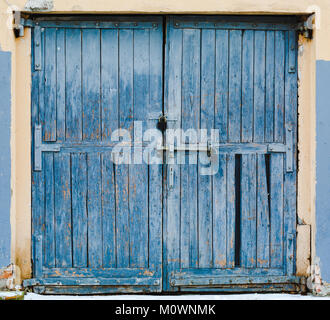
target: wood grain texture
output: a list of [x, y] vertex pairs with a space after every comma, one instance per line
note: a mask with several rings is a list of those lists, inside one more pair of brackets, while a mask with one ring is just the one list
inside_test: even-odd
[[[55, 279], [68, 286], [79, 286], [75, 279], [78, 275], [90, 279], [83, 286], [105, 286], [109, 292], [137, 292], [142, 288], [147, 291], [216, 290], [215, 285], [239, 283], [239, 277], [246, 277], [246, 282], [262, 284], [264, 280], [277, 278], [283, 281], [294, 281], [295, 265], [296, 195], [297, 81], [296, 34], [287, 23], [275, 25], [266, 22], [254, 27], [249, 21], [236, 22], [231, 26], [223, 21], [217, 25], [214, 17], [171, 17], [165, 18], [149, 17], [144, 21], [127, 17], [123, 20], [100, 22], [105, 27], [90, 25], [90, 21], [82, 21], [81, 25], [66, 21], [57, 28], [35, 28], [33, 36], [32, 104], [31, 108], [32, 130], [40, 125], [42, 129], [42, 171], [32, 171], [32, 218], [34, 275], [39, 278], [49, 279], [49, 286]], [[210, 139], [211, 129], [218, 129], [217, 172], [213, 175], [201, 175], [202, 170], [209, 165], [210, 157], [204, 149], [196, 152], [175, 151], [173, 159], [164, 151], [164, 165], [142, 163], [144, 148], [138, 133], [157, 127], [157, 117], [162, 114], [168, 116], [167, 127], [171, 129], [204, 129], [194, 137], [185, 132], [185, 142], [197, 143], [202, 137]], [[110, 137], [118, 127], [126, 129], [139, 146], [132, 149], [131, 158], [136, 164], [114, 164], [112, 151], [114, 144]], [[287, 168], [287, 158], [293, 163], [292, 172]], [[166, 21], [166, 34], [163, 34], [162, 21]], [[55, 143], [61, 151], [51, 151]], [[164, 134], [164, 143], [169, 142], [169, 136]], [[293, 152], [288, 154], [289, 141]], [[292, 140], [288, 135], [288, 127], [292, 133]]]

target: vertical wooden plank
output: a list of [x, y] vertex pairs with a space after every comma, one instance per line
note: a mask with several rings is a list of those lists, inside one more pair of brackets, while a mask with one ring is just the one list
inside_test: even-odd
[[129, 130], [132, 137], [133, 129], [133, 119], [134, 115], [133, 106], [133, 44], [133, 30], [125, 29], [121, 29], [119, 32], [119, 86], [120, 94], [119, 98], [120, 108], [119, 116], [120, 122], [120, 127], [124, 129]]
[[285, 96], [285, 31], [276, 31], [275, 34], [275, 77], [274, 100], [275, 109], [274, 112], [274, 142], [284, 142], [284, 118]]
[[180, 182], [181, 192], [180, 191], [181, 199], [181, 206], [179, 203], [180, 212], [181, 210], [180, 231], [180, 256], [181, 268], [190, 268], [190, 240], [191, 236], [190, 234], [191, 230], [190, 221], [190, 214], [191, 210], [190, 205], [191, 204], [188, 200], [190, 196], [189, 191], [189, 184], [190, 184], [188, 172], [189, 164], [180, 165], [181, 172], [180, 179], [177, 183]]
[[101, 125], [100, 94], [100, 30], [96, 29], [87, 29], [82, 31], [82, 75], [83, 73], [82, 82], [82, 120], [83, 140], [100, 140]]
[[227, 265], [227, 254], [226, 250], [227, 234], [227, 170], [227, 156], [224, 154], [219, 154], [219, 169], [216, 175], [213, 176], [213, 267], [218, 268], [225, 268]]
[[241, 79], [242, 69], [241, 65], [242, 59], [242, 30], [231, 30], [229, 33], [229, 44], [230, 49], [229, 56], [229, 95], [228, 118], [229, 116], [228, 125], [228, 142], [240, 142], [241, 138], [241, 94], [242, 84]]
[[56, 141], [56, 65], [56, 29], [46, 28], [44, 32], [45, 32], [45, 62], [44, 66], [45, 70], [45, 89], [44, 104], [44, 119], [45, 123], [43, 129], [43, 137], [44, 141]]
[[270, 181], [270, 188], [271, 208], [270, 206], [271, 218], [270, 222], [271, 224], [271, 252], [270, 250], [271, 258], [271, 267], [276, 268], [282, 267], [283, 261], [283, 197], [283, 186], [284, 188], [283, 173], [284, 167], [282, 154], [271, 154], [270, 165], [271, 174]]
[[72, 228], [71, 205], [71, 167], [70, 154], [59, 153], [55, 153], [54, 156], [55, 188], [55, 219], [56, 241], [56, 267], [72, 267]]
[[110, 153], [103, 153], [102, 156], [102, 214], [103, 240], [103, 268], [116, 268], [116, 210], [115, 187], [115, 174], [114, 165], [112, 161]]
[[[36, 249], [37, 243], [37, 237], [39, 237], [43, 234], [44, 214], [44, 206], [45, 196], [44, 189], [43, 172], [33, 172], [32, 177], [32, 219], [33, 223], [32, 224], [33, 244], [32, 248], [33, 252], [32, 251], [33, 257], [33, 271], [35, 278], [37, 275], [37, 271], [38, 261], [41, 257], [38, 258], [38, 253]], [[41, 263], [44, 264], [43, 260]]]
[[275, 84], [274, 82], [275, 78], [275, 31], [267, 31], [266, 34], [266, 86], [265, 90], [266, 98], [265, 113], [266, 111], [265, 118], [265, 142], [274, 142], [274, 109], [275, 103], [274, 99], [275, 95], [275, 90], [274, 92]]
[[101, 90], [102, 98], [101, 96], [102, 108], [102, 140], [109, 141], [111, 137], [112, 132], [118, 128], [118, 52], [118, 29], [103, 29], [101, 32]]
[[[39, 96], [38, 117], [39, 123], [44, 129], [45, 123], [45, 98], [46, 100], [45, 93], [45, 40], [45, 29], [43, 28], [37, 28], [35, 29], [39, 29], [39, 34], [38, 39], [34, 40], [37, 42], [40, 42], [40, 49], [36, 50], [40, 55], [38, 64], [40, 64], [39, 74], [38, 89]], [[35, 59], [37, 58], [36, 56]]]
[[102, 179], [101, 174], [101, 157], [100, 153], [89, 153], [87, 156], [87, 173], [88, 171], [87, 180], [87, 189], [88, 195], [87, 199], [88, 221], [88, 266], [92, 268], [98, 268], [102, 266], [103, 250], [102, 216], [101, 199], [101, 192], [102, 188], [101, 183]]
[[43, 272], [43, 265], [44, 261], [43, 250], [43, 239], [41, 235], [37, 236], [34, 236], [33, 238], [34, 250], [35, 254], [34, 265], [34, 274], [35, 278], [42, 278]]
[[57, 141], [64, 141], [65, 139], [66, 125], [65, 121], [66, 109], [66, 99], [65, 95], [66, 89], [66, 83], [65, 79], [66, 75], [66, 71], [65, 42], [65, 29], [61, 28], [56, 31], [56, 64], [57, 62], [56, 69], [56, 105], [57, 119], [56, 124], [57, 128]]
[[228, 78], [229, 62], [229, 30], [216, 30], [216, 59], [215, 74], [216, 78], [215, 107], [215, 128], [219, 130], [221, 143], [227, 142], [228, 136], [228, 129], [227, 125], [228, 119], [228, 99], [229, 93], [228, 86], [229, 82]]
[[[162, 200], [163, 190], [162, 169], [162, 165], [149, 165], [149, 205], [149, 268], [157, 270], [156, 276], [161, 277], [162, 261]], [[149, 88], [150, 102], [148, 108], [148, 114], [152, 112], [152, 111], [161, 113], [163, 104], [163, 54], [163, 42], [162, 25], [159, 20], [158, 29], [150, 30], [149, 62], [150, 62], [149, 78], [150, 90]], [[155, 128], [155, 121], [153, 122], [148, 122], [147, 128]]]
[[[201, 95], [200, 118], [200, 128], [208, 131], [209, 138], [211, 134], [210, 129], [214, 127], [214, 106], [215, 70], [215, 30], [201, 30]], [[212, 196], [212, 176], [208, 175], [202, 175], [198, 174], [198, 222], [199, 268], [211, 268], [213, 264], [213, 235]], [[204, 151], [203, 154], [199, 154], [199, 159], [204, 158], [208, 158]], [[199, 168], [206, 165], [199, 160]]]
[[[35, 277], [42, 277], [42, 268], [45, 264], [48, 265], [53, 262], [51, 255], [46, 257], [43, 256], [44, 249], [51, 239], [51, 230], [44, 228], [48, 217], [46, 210], [51, 214], [51, 208], [49, 208], [49, 201], [52, 196], [49, 189], [46, 193], [45, 186], [45, 179], [47, 180], [51, 172], [46, 173], [42, 172], [32, 172], [32, 229], [33, 239], [32, 244], [33, 256], [33, 272]], [[34, 54], [35, 70], [32, 76], [33, 81], [32, 94], [32, 98], [31, 102], [32, 106], [32, 128], [34, 129], [35, 125], [38, 124], [44, 125], [45, 108], [44, 73], [44, 33], [40, 28], [36, 27], [34, 30], [34, 41], [35, 47]], [[44, 165], [49, 163], [43, 155], [42, 160]], [[44, 235], [47, 239], [42, 239]], [[48, 200], [46, 203], [46, 198], [48, 196]]]
[[256, 267], [256, 224], [257, 226], [256, 219], [256, 155], [254, 154], [249, 155], [243, 154], [242, 156], [241, 179], [241, 243], [240, 262], [242, 267], [252, 268]]
[[226, 185], [227, 189], [227, 196], [226, 200], [227, 204], [227, 230], [226, 234], [227, 240], [226, 246], [227, 248], [227, 267], [232, 269], [235, 265], [235, 226], [236, 206], [235, 183], [235, 155], [231, 154], [227, 154], [227, 181]]
[[254, 77], [254, 30], [243, 30], [242, 59], [242, 138], [242, 142], [253, 142], [253, 131], [251, 130], [251, 126], [253, 123], [253, 115], [254, 83], [253, 79]]
[[[129, 168], [129, 192], [130, 214], [130, 267], [147, 267], [149, 255], [148, 238], [148, 218], [149, 214], [148, 209], [148, 169], [147, 164], [142, 163], [142, 146], [134, 148], [134, 163]], [[149, 81], [149, 30], [134, 30], [134, 38], [133, 49], [134, 53], [133, 62], [134, 70], [133, 81], [134, 103], [134, 121], [145, 121], [147, 114], [146, 112], [149, 104], [149, 91], [150, 86]], [[141, 137], [137, 137], [142, 133], [141, 124], [134, 123], [134, 145], [142, 142]]]
[[[31, 212], [32, 216], [32, 248], [33, 270], [33, 276], [36, 277], [37, 275], [37, 253], [36, 249], [37, 243], [37, 239], [42, 233], [42, 229], [44, 213], [44, 201], [45, 197], [43, 185], [43, 172], [37, 172], [32, 170], [31, 176], [32, 180], [31, 182], [32, 202], [32, 208]], [[39, 88], [39, 84], [42, 80], [41, 76], [41, 72], [34, 70], [32, 73], [32, 81], [31, 104], [31, 116], [32, 130], [31, 134], [33, 138], [35, 125], [39, 123], [39, 107], [40, 103]], [[38, 31], [35, 27], [32, 34], [33, 38], [32, 40], [34, 44], [38, 41], [38, 34], [36, 38], [36, 33], [40, 33], [40, 28]], [[32, 51], [33, 56], [32, 63], [36, 63], [35, 50]], [[32, 158], [33, 162], [34, 152], [33, 153], [34, 145], [34, 141], [32, 141]]]
[[255, 40], [254, 75], [254, 137], [254, 142], [264, 142], [265, 130], [264, 131], [265, 125], [265, 31], [255, 31]]
[[[119, 86], [118, 82], [119, 62], [119, 41], [118, 29], [103, 29], [101, 32], [101, 89], [102, 137], [102, 141], [111, 141], [111, 134], [119, 127], [118, 118]], [[103, 232], [103, 267], [117, 267], [117, 248], [116, 225], [116, 212], [118, 211], [116, 199], [116, 166], [113, 164], [110, 153], [104, 153], [102, 157], [102, 210]]]
[[287, 32], [286, 45], [286, 54], [285, 93], [285, 124], [286, 128], [291, 125], [293, 137], [293, 156], [294, 160], [293, 165], [293, 172], [285, 172], [284, 187], [284, 218], [285, 248], [285, 267], [287, 275], [291, 275], [295, 274], [296, 266], [295, 258], [296, 252], [296, 206], [297, 208], [296, 199], [296, 174], [297, 166], [296, 162], [297, 156], [297, 99], [297, 74], [296, 70], [297, 40], [297, 34], [295, 30]]
[[[119, 32], [119, 127], [128, 130], [132, 133], [133, 105], [133, 30], [127, 30], [121, 29]], [[117, 267], [129, 267], [130, 257], [130, 232], [129, 228], [130, 224], [129, 215], [129, 172], [128, 165], [122, 164], [116, 166], [116, 202], [117, 212], [116, 219], [117, 259]]]
[[46, 267], [51, 268], [55, 268], [55, 223], [54, 206], [55, 202], [54, 195], [54, 170], [53, 153], [44, 153], [44, 164], [43, 168], [45, 187], [45, 220], [44, 224], [45, 228], [44, 235], [44, 242], [45, 246], [44, 255], [44, 263]]
[[[200, 33], [202, 31], [195, 29], [185, 29], [183, 32], [183, 50], [182, 73], [182, 122], [182, 129], [185, 131], [192, 128], [199, 128], [200, 118]], [[181, 189], [182, 196], [181, 201], [182, 219], [180, 223], [189, 225], [189, 250], [188, 255], [189, 267], [194, 268], [198, 267], [198, 179], [198, 174], [197, 165], [191, 165], [187, 164], [181, 167], [181, 179], [187, 179], [187, 190]], [[195, 158], [195, 163], [197, 163], [197, 154], [193, 153], [189, 159]], [[188, 236], [181, 229], [181, 239]], [[182, 257], [184, 257], [182, 252]]]
[[269, 198], [269, 186], [266, 180], [271, 178], [266, 176], [268, 173], [266, 169], [266, 160], [265, 155], [258, 154], [257, 157], [257, 267], [268, 268], [270, 265], [270, 225]]
[[117, 256], [117, 267], [122, 268], [129, 267], [129, 241], [130, 237], [129, 230], [129, 221], [128, 182], [128, 170], [127, 165], [117, 165], [115, 169], [116, 181], [116, 234]]
[[[182, 252], [180, 256], [180, 232], [181, 228], [180, 211], [176, 209], [180, 207], [180, 166], [166, 163], [166, 179], [167, 186], [165, 190], [166, 201], [164, 201], [165, 210], [164, 225], [164, 262], [165, 260], [163, 286], [164, 290], [176, 290], [170, 286], [169, 279], [172, 271], [180, 268], [180, 264], [182, 259]], [[165, 77], [165, 97], [164, 112], [178, 121], [168, 123], [168, 128], [174, 129], [179, 128], [181, 123], [182, 85], [182, 29], [174, 29], [173, 24], [173, 17], [168, 18], [166, 50], [166, 63], [165, 68], [166, 72]], [[173, 170], [174, 178], [174, 186], [170, 190], [168, 186], [168, 181], [170, 170]]]
[[[227, 220], [227, 155], [219, 155], [219, 171], [213, 178], [213, 263], [214, 267], [221, 268], [231, 265], [234, 260], [234, 254], [232, 258], [232, 250], [229, 250], [227, 255], [227, 232], [230, 233], [233, 231], [229, 225], [232, 221], [229, 212], [230, 205], [228, 211], [229, 216]], [[216, 30], [216, 45], [215, 90], [214, 128], [219, 130], [219, 139], [222, 144], [228, 141], [228, 118], [229, 78], [229, 30]]]
[[82, 99], [81, 77], [82, 73], [81, 66], [81, 29], [66, 29], [65, 47], [66, 46], [66, 84], [66, 140], [79, 141], [82, 139]]
[[[87, 171], [86, 154], [80, 153], [82, 154], [72, 154], [71, 158], [72, 172], [72, 230], [73, 239], [72, 237], [73, 247], [73, 267], [88, 267], [88, 245], [87, 247], [88, 238], [87, 231], [88, 233], [87, 200]], [[93, 242], [93, 239], [89, 240]]]

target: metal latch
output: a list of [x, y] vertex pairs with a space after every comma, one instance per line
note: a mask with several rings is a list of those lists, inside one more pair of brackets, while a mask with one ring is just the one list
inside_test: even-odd
[[58, 144], [50, 143], [51, 144], [43, 143], [42, 142], [42, 130], [41, 125], [36, 125], [34, 131], [34, 170], [37, 171], [41, 171], [42, 169], [42, 152], [59, 152], [61, 148], [62, 147]]

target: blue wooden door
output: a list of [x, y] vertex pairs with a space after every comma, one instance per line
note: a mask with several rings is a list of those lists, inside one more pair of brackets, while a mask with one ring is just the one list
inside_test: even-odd
[[[159, 292], [184, 291], [295, 290], [298, 283], [295, 273], [296, 208], [297, 69], [295, 21], [290, 18], [197, 17], [177, 16], [163, 18], [151, 17], [104, 17], [98, 21], [85, 18], [81, 20], [40, 18], [33, 22], [32, 99], [33, 170], [32, 175], [33, 278], [25, 283], [47, 293]], [[152, 164], [140, 159], [145, 141], [138, 136], [139, 130], [163, 129], [159, 143], [152, 147], [162, 161]], [[114, 160], [124, 154], [130, 161], [120, 164]], [[114, 152], [119, 142], [123, 147], [119, 153]], [[167, 24], [163, 35], [163, 20]]]
[[161, 290], [162, 262], [162, 167], [158, 165], [136, 164], [117, 164], [113, 161], [114, 131], [119, 128], [126, 130], [134, 138], [136, 120], [146, 128], [156, 126], [156, 121], [148, 118], [148, 114], [154, 112], [162, 113], [162, 54], [163, 50], [162, 29], [162, 19], [157, 17], [145, 18], [106, 18], [101, 21], [40, 19], [33, 23], [32, 96], [33, 167], [32, 174], [32, 205], [34, 278], [29, 284], [42, 287], [48, 285], [48, 292], [56, 292], [59, 286], [68, 286], [68, 292], [89, 293], [96, 292], [156, 292]]
[[[167, 180], [164, 217], [164, 289], [171, 291], [207, 291], [226, 290], [230, 291], [249, 290], [277, 290], [284, 287], [291, 291], [297, 281], [295, 276], [296, 198], [296, 147], [297, 99], [296, 32], [290, 20], [275, 23], [269, 20], [255, 20], [251, 18], [213, 17], [170, 17], [167, 24], [165, 112], [169, 120], [169, 129], [183, 129], [182, 136], [168, 132], [166, 139], [168, 153], [166, 166]], [[193, 129], [207, 129], [207, 135], [201, 131], [195, 135]]]

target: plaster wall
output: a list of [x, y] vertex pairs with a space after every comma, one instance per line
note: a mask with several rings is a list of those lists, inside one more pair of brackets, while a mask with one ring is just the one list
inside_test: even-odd
[[171, 14], [175, 13], [198, 14], [297, 14], [316, 13], [314, 36], [313, 40], [299, 39], [299, 146], [298, 199], [298, 213], [299, 217], [298, 236], [297, 268], [298, 274], [306, 274], [312, 253], [312, 258], [317, 255], [315, 242], [317, 229], [315, 222], [316, 148], [316, 60], [322, 60], [330, 63], [330, 42], [328, 38], [330, 31], [330, 0], [276, 0], [222, 0], [129, 0], [125, 1], [111, 0], [73, 0], [69, 1], [61, 0], [15, 0], [10, 1], [0, 0], [0, 49], [11, 53], [11, 142], [11, 207], [10, 211], [11, 229], [11, 260], [20, 267], [23, 279], [31, 277], [31, 206], [30, 109], [30, 95], [31, 81], [30, 58], [31, 45], [30, 32], [26, 27], [24, 37], [15, 39], [10, 24], [12, 16], [11, 9], [29, 12], [65, 13], [69, 14], [80, 13], [98, 13]]

